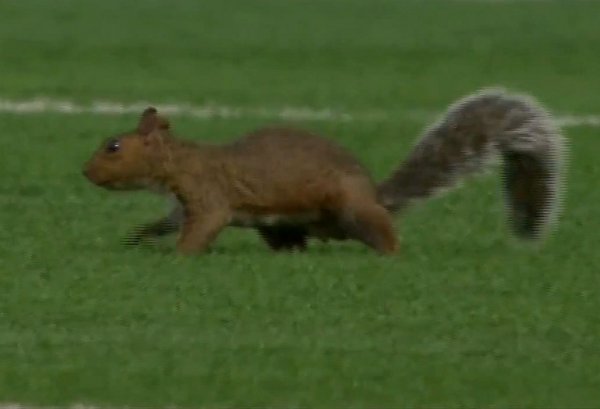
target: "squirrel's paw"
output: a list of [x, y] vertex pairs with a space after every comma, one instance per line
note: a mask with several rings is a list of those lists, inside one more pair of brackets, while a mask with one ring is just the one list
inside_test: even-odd
[[154, 235], [150, 234], [144, 226], [140, 226], [133, 229], [128, 233], [121, 239], [121, 243], [126, 246], [134, 246], [142, 244], [142, 242], [153, 241]]

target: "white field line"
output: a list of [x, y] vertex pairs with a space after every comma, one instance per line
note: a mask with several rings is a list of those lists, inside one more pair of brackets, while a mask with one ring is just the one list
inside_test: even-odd
[[[229, 119], [252, 118], [268, 120], [289, 120], [293, 121], [308, 120], [317, 120], [343, 122], [360, 121], [381, 121], [394, 118], [409, 119], [417, 121], [428, 121], [436, 117], [439, 113], [421, 110], [385, 111], [386, 110], [341, 111], [330, 108], [317, 109], [308, 107], [296, 107], [290, 106], [278, 108], [258, 107], [237, 107], [214, 104], [196, 105], [184, 103], [162, 103], [139, 102], [129, 103], [110, 101], [94, 101], [82, 104], [73, 101], [42, 97], [25, 100], [15, 100], [0, 97], [0, 113], [8, 113], [25, 115], [47, 113], [69, 115], [79, 115], [84, 114], [112, 116], [116, 115], [139, 114], [147, 107], [153, 105], [161, 112], [170, 116], [181, 116], [202, 119]], [[557, 116], [556, 120], [559, 126], [566, 127], [579, 126], [600, 127], [600, 115], [583, 115], [570, 114]]]
[[192, 117], [202, 119], [220, 118], [225, 119], [248, 118], [303, 120], [322, 120], [349, 121], [365, 119], [381, 119], [387, 116], [385, 112], [378, 111], [355, 113], [341, 112], [329, 108], [321, 109], [316, 109], [305, 107], [284, 107], [277, 109], [262, 107], [237, 107], [214, 104], [194, 105], [183, 103], [160, 103], [140, 102], [128, 103], [109, 101], [95, 101], [85, 104], [81, 104], [67, 100], [62, 100], [45, 97], [41, 97], [28, 100], [15, 100], [0, 98], [0, 112], [20, 114], [52, 113], [70, 115], [85, 114], [108, 115], [140, 114], [147, 106], [154, 106], [161, 112], [167, 115]]

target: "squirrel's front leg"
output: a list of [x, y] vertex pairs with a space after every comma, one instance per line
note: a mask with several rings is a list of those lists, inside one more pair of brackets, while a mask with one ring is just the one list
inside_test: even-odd
[[197, 254], [206, 251], [209, 245], [214, 241], [221, 230], [229, 224], [230, 220], [230, 212], [225, 209], [210, 209], [192, 208], [186, 210], [185, 219], [183, 223], [181, 234], [177, 243], [177, 249], [179, 253], [186, 255]]
[[174, 233], [179, 230], [180, 225], [178, 221], [174, 220], [171, 217], [167, 216], [152, 222], [143, 224], [134, 228], [123, 240], [123, 244], [132, 246], [137, 245], [146, 239], [149, 238], [159, 237]]
[[179, 203], [175, 203], [169, 214], [155, 221], [143, 224], [134, 228], [123, 240], [124, 245], [137, 245], [146, 239], [164, 236], [177, 232], [180, 228], [183, 222], [183, 209]]

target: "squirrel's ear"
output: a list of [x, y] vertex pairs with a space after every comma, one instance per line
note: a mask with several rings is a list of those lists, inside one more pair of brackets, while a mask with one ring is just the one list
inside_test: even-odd
[[140, 135], [146, 135], [157, 129], [161, 129], [165, 130], [170, 128], [170, 123], [166, 118], [159, 115], [157, 109], [153, 107], [147, 107], [143, 112], [140, 119], [137, 130]]

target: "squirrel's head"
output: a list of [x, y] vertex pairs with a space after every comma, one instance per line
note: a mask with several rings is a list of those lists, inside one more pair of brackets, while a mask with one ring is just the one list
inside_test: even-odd
[[170, 136], [169, 131], [170, 125], [167, 119], [159, 115], [155, 107], [148, 107], [143, 111], [137, 127], [134, 131], [107, 138], [94, 153], [84, 166], [83, 171], [84, 176], [93, 183], [106, 189], [119, 190], [137, 190], [151, 187], [155, 182], [156, 172], [162, 165], [164, 146]]

